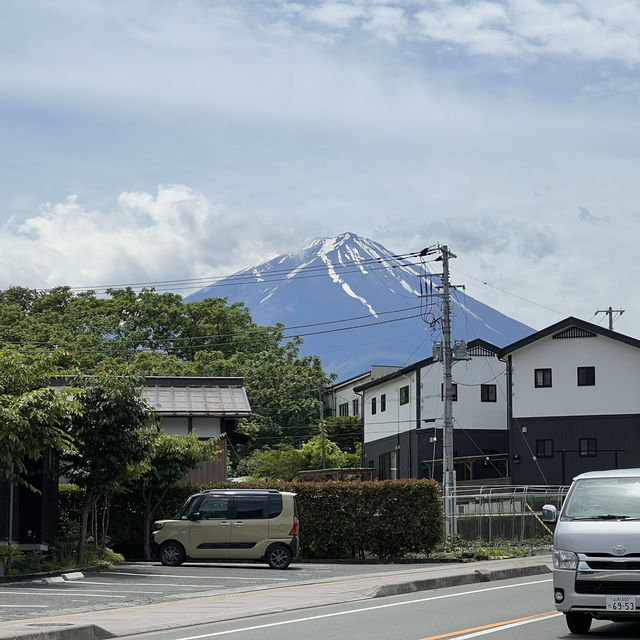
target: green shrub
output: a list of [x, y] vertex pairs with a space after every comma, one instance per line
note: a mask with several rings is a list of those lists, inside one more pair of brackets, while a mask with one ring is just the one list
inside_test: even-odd
[[[442, 512], [438, 484], [429, 480], [400, 480], [375, 482], [332, 482], [222, 483], [207, 486], [189, 485], [171, 488], [156, 519], [172, 518], [188, 496], [205, 488], [272, 488], [295, 492], [300, 526], [300, 557], [307, 559], [363, 559], [371, 556], [381, 559], [402, 558], [409, 553], [428, 554], [442, 538]], [[135, 494], [124, 494], [110, 498], [110, 521], [109, 532], [110, 546], [130, 559], [142, 558], [142, 514], [140, 502]], [[60, 513], [75, 520], [79, 519], [77, 488], [59, 492]]]

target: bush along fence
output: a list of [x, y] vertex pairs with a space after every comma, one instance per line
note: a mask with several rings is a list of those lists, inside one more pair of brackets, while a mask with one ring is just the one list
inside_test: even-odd
[[[198, 491], [209, 488], [274, 488], [295, 493], [300, 527], [300, 542], [299, 557], [306, 559], [400, 559], [411, 553], [428, 555], [442, 539], [443, 517], [438, 483], [430, 480], [400, 480], [375, 482], [284, 482], [266, 485], [258, 483], [223, 483], [212, 485], [186, 485], [173, 488], [168, 494], [160, 512], [155, 515], [156, 520], [173, 517], [188, 496]], [[143, 509], [134, 493], [110, 497], [107, 516], [103, 511], [94, 515], [98, 521], [108, 523], [105, 534], [108, 545], [129, 559], [142, 558]], [[61, 531], [68, 532], [70, 523], [78, 520], [82, 493], [77, 487], [61, 487], [59, 494], [59, 522]]]

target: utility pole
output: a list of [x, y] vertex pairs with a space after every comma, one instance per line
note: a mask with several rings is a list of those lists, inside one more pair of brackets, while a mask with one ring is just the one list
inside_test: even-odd
[[318, 395], [319, 399], [320, 424], [321, 428], [322, 464], [322, 469], [326, 469], [326, 460], [325, 437], [324, 409], [324, 403], [322, 397], [322, 389], [319, 389]]
[[609, 330], [613, 332], [613, 313], [617, 313], [621, 315], [625, 312], [621, 309], [614, 310], [610, 305], [607, 310], [597, 310], [596, 315], [600, 313], [606, 313], [609, 317]]
[[442, 490], [445, 521], [445, 535], [457, 535], [456, 477], [454, 463], [453, 420], [453, 397], [452, 366], [454, 359], [466, 359], [466, 344], [462, 349], [463, 353], [453, 353], [451, 342], [450, 278], [449, 265], [449, 258], [456, 258], [455, 254], [451, 253], [446, 245], [438, 245], [437, 249], [433, 248], [424, 249], [420, 255], [427, 255], [439, 250], [440, 256], [435, 260], [442, 262], [442, 271], [440, 275], [442, 283], [442, 347], [437, 349], [434, 343], [434, 359], [442, 360], [443, 366], [444, 423], [443, 428], [443, 463]]
[[449, 257], [457, 257], [448, 251], [448, 247], [445, 245], [440, 248], [443, 269], [442, 278], [443, 289], [442, 295], [443, 366], [444, 376], [444, 418], [443, 441], [443, 491], [445, 520], [445, 534], [454, 536], [457, 532], [456, 501], [455, 491], [456, 483], [453, 449], [453, 420], [452, 401], [453, 397], [450, 304]]

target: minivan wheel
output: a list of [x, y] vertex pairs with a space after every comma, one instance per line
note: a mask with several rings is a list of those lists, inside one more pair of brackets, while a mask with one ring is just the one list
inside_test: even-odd
[[270, 547], [266, 555], [266, 559], [269, 565], [273, 569], [286, 569], [290, 564], [292, 560], [292, 554], [289, 548], [284, 545], [275, 545]]
[[585, 634], [589, 632], [592, 620], [592, 617], [588, 614], [572, 612], [574, 613], [565, 613], [566, 622], [569, 629], [572, 633], [581, 634]]
[[185, 553], [184, 549], [180, 543], [173, 541], [167, 541], [162, 543], [159, 549], [159, 558], [162, 564], [166, 566], [179, 566], [185, 561]]

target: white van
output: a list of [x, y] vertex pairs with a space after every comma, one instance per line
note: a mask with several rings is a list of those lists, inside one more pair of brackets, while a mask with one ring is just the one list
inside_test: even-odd
[[556, 522], [553, 552], [553, 583], [556, 608], [564, 614], [569, 629], [572, 633], [583, 634], [588, 633], [593, 618], [616, 621], [633, 619], [640, 620], [640, 469], [622, 469], [584, 473], [575, 477], [558, 517], [554, 506], [543, 506], [542, 519], [547, 522]]

